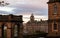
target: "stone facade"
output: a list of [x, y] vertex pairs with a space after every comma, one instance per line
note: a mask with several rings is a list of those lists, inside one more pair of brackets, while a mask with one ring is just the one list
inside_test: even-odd
[[48, 22], [49, 20], [48, 27], [48, 36], [60, 36], [60, 0], [49, 0], [48, 5]]
[[[23, 26], [23, 24], [22, 15], [18, 16], [10, 14], [11, 15], [0, 15], [0, 38], [16, 38], [14, 37], [18, 38], [22, 38]], [[15, 28], [15, 26], [16, 26], [16, 27]]]
[[34, 19], [34, 15], [33, 18], [31, 14], [30, 19], [30, 21], [27, 22], [25, 28], [26, 26], [26, 31], [28, 34], [32, 34], [34, 32], [39, 31], [43, 31], [48, 33], [48, 21], [46, 19], [45, 21], [41, 20], [42, 21], [32, 20], [31, 22], [31, 17], [32, 18]]

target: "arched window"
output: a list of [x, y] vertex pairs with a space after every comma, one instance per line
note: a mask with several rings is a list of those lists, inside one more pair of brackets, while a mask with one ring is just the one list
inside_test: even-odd
[[54, 8], [54, 15], [57, 14], [57, 5], [55, 3]]

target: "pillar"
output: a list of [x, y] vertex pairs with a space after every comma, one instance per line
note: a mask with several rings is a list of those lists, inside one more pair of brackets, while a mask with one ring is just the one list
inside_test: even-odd
[[7, 23], [7, 38], [11, 38], [12, 36], [12, 35], [11, 31], [12, 33], [11, 29], [12, 31], [11, 25], [12, 27], [11, 23]]
[[18, 38], [23, 38], [23, 25], [24, 24], [20, 23], [18, 25]]
[[2, 25], [0, 25], [0, 38], [2, 38]]

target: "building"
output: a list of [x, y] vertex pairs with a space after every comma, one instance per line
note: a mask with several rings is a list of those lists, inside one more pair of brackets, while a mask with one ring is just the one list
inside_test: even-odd
[[38, 21], [34, 19], [34, 16], [35, 15], [31, 14], [30, 19], [31, 20], [26, 23], [26, 32], [32, 34], [33, 32], [40, 31], [48, 32], [48, 21], [47, 20], [43, 21], [44, 20]]
[[9, 14], [11, 15], [0, 15], [0, 38], [22, 38], [23, 26], [23, 24], [22, 15], [18, 15], [20, 16]]
[[40, 31], [44, 31], [44, 32], [48, 33], [48, 20], [44, 20], [40, 19], [42, 20], [38, 22], [38, 24], [40, 27]]
[[50, 37], [53, 36], [51, 37], [56, 37], [60, 36], [60, 0], [49, 0], [48, 3], [48, 21], [49, 19], [48, 26], [48, 36]]

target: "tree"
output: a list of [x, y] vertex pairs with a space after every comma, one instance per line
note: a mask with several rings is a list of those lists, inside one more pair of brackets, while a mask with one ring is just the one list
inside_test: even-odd
[[4, 6], [9, 5], [9, 3], [5, 3], [4, 1], [0, 1], [0, 6]]

